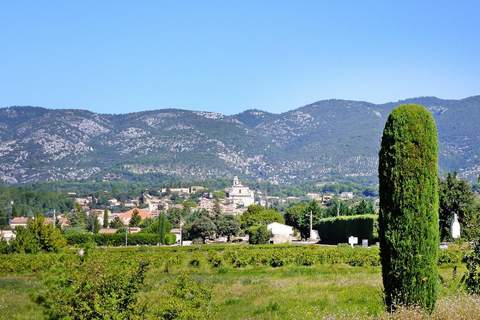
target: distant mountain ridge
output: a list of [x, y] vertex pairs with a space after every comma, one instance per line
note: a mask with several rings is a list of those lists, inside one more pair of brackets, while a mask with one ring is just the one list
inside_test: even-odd
[[235, 115], [224, 115], [219, 113], [176, 109], [167, 109], [112, 115], [72, 109], [47, 109], [39, 107], [9, 107], [0, 109], [0, 180], [10, 183], [25, 183], [58, 180], [105, 179], [141, 179], [147, 177], [158, 179], [200, 180], [230, 177], [237, 175], [246, 178], [286, 184], [321, 181], [337, 178], [361, 178], [376, 179], [377, 159], [382, 129], [389, 113], [395, 106], [405, 103], [422, 103], [434, 114], [439, 131], [440, 149], [440, 166], [442, 171], [456, 170], [464, 176], [474, 180], [480, 173], [480, 135], [477, 130], [480, 119], [480, 95], [460, 100], [445, 100], [434, 97], [420, 97], [382, 104], [336, 99], [319, 101], [287, 112], [276, 114], [254, 109], [250, 109]]

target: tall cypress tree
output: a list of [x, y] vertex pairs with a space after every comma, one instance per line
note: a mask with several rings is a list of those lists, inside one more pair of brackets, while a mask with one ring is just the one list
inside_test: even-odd
[[438, 278], [437, 259], [439, 239], [438, 202], [438, 143], [436, 126], [433, 116], [424, 107], [417, 105], [402, 105], [393, 110], [388, 119], [384, 129], [379, 157], [380, 207], [379, 228], [381, 263], [386, 307], [392, 311], [399, 305], [419, 306], [429, 311], [433, 310], [437, 295]]
[[160, 243], [165, 244], [165, 236], [167, 232], [167, 220], [164, 214], [162, 213], [161, 212], [158, 218], [159, 220], [159, 227], [158, 229], [160, 237]]

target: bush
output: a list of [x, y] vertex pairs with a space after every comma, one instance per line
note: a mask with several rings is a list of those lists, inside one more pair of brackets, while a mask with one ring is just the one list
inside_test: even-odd
[[164, 244], [169, 245], [175, 244], [176, 242], [176, 238], [175, 234], [171, 233], [167, 233], [165, 236], [165, 240]]
[[94, 241], [94, 239], [93, 234], [81, 230], [73, 229], [67, 229], [64, 234], [64, 236], [66, 239], [68, 245], [78, 245], [88, 243]]
[[343, 216], [320, 219], [318, 223], [315, 227], [318, 231], [322, 243], [335, 244], [348, 242], [348, 236], [357, 236], [360, 242], [363, 239], [368, 239], [369, 243], [374, 243], [377, 239], [375, 236], [376, 232], [375, 227], [378, 216], [371, 214], [365, 215]]
[[142, 311], [136, 305], [136, 294], [143, 285], [147, 264], [142, 262], [135, 268], [119, 264], [117, 269], [107, 270], [103, 264], [95, 262], [84, 263], [68, 270], [63, 268], [63, 274], [56, 274], [46, 282], [46, 290], [37, 296], [36, 302], [45, 308], [45, 312], [48, 318], [55, 319], [65, 318], [72, 319], [130, 319], [140, 315]]
[[403, 105], [393, 110], [388, 119], [384, 129], [379, 156], [380, 207], [379, 224], [379, 233], [385, 301], [389, 311], [400, 305], [416, 305], [429, 311], [433, 310], [437, 296], [438, 278], [437, 263], [439, 239], [439, 227], [438, 208], [439, 204], [438, 187], [438, 147], [436, 126], [433, 116], [424, 107], [416, 105]]
[[[128, 245], [134, 246], [137, 245], [157, 245], [160, 241], [160, 234], [138, 233], [128, 234]], [[121, 233], [117, 234], [98, 234], [93, 237], [98, 246], [121, 246], [125, 245], [125, 234]]]
[[479, 295], [480, 293], [480, 241], [476, 241], [474, 245], [473, 251], [466, 255], [464, 260], [466, 264], [467, 268], [467, 273], [465, 279], [466, 288], [469, 293]]
[[66, 241], [59, 230], [55, 226], [45, 223], [45, 218], [38, 214], [34, 219], [30, 219], [27, 223], [27, 227], [17, 227], [15, 231], [16, 238], [7, 245], [11, 248], [3, 251], [22, 253], [55, 252], [57, 252], [66, 245]]
[[185, 320], [192, 319], [205, 320], [213, 318], [215, 310], [212, 300], [212, 287], [206, 283], [192, 278], [186, 274], [182, 274], [167, 284], [165, 292], [167, 294], [161, 299], [159, 299], [157, 304], [148, 312], [150, 317], [146, 317], [149, 319], [163, 319], [167, 320], [174, 319]]
[[247, 231], [247, 232], [249, 236], [249, 243], [252, 244], [268, 244], [270, 240], [271, 236], [271, 232], [268, 230], [266, 225], [257, 225], [250, 227]]

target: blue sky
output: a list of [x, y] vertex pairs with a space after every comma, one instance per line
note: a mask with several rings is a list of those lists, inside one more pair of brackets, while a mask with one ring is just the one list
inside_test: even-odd
[[460, 98], [480, 93], [480, 3], [476, 1], [298, 1], [267, 0], [207, 1], [21, 1], [0, 1], [0, 106], [33, 105], [54, 108], [81, 108], [104, 113], [121, 113], [170, 107], [215, 111], [231, 114], [250, 108], [258, 108], [274, 112], [281, 112], [322, 99], [335, 98], [365, 100], [379, 103], [417, 96], [435, 95], [444, 98]]

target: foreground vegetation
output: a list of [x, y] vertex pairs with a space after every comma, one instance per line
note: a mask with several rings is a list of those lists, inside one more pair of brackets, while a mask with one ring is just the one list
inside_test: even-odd
[[[268, 246], [224, 245], [219, 246], [167, 247], [92, 248], [86, 247], [84, 257], [79, 256], [76, 248], [58, 253], [24, 254], [2, 255], [0, 261], [0, 314], [7, 319], [40, 319], [61, 314], [71, 301], [79, 301], [85, 293], [88, 302], [82, 307], [84, 312], [108, 312], [113, 305], [120, 318], [175, 319], [316, 319], [324, 317], [351, 318], [386, 317], [383, 304], [380, 262], [377, 248], [357, 248], [325, 246]], [[462, 312], [480, 309], [478, 301], [465, 294], [461, 282], [465, 269], [461, 261], [465, 250], [457, 246], [442, 251], [439, 262], [441, 279], [440, 300], [436, 312], [444, 312], [445, 304], [454, 299], [461, 299], [462, 304], [470, 306]], [[125, 299], [119, 292], [130, 292], [131, 299]], [[116, 289], [117, 293], [112, 299], [108, 289]]]

